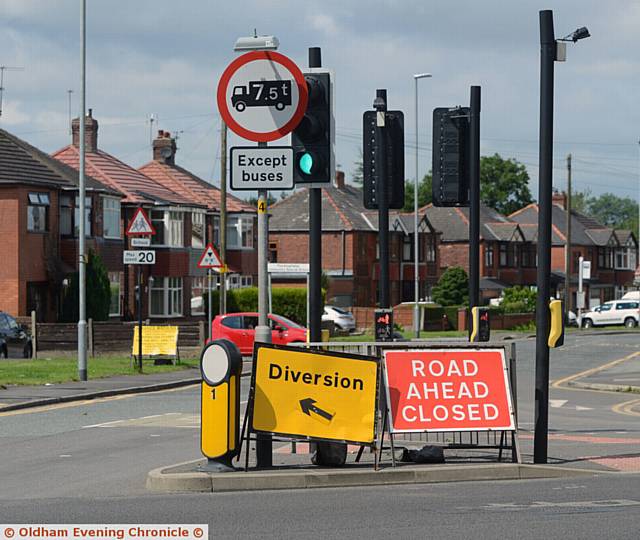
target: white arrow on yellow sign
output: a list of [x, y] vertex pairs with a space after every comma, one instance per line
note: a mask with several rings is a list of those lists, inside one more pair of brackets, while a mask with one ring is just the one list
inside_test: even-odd
[[255, 354], [253, 370], [252, 431], [275, 433], [285, 435], [373, 444], [375, 437], [375, 416], [377, 395], [378, 363], [374, 357], [306, 350], [294, 347], [260, 344]]

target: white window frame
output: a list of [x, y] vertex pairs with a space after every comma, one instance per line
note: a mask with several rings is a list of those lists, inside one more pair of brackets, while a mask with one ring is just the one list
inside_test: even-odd
[[[250, 250], [254, 249], [253, 239], [254, 231], [254, 220], [252, 215], [247, 215], [240, 214], [236, 215], [230, 215], [227, 219], [227, 249], [240, 250]], [[231, 229], [235, 229], [236, 237], [240, 242], [232, 242], [229, 233]], [[248, 240], [245, 246], [245, 239]]]
[[[51, 205], [50, 202], [50, 194], [42, 192], [31, 192], [28, 194], [27, 215], [27, 232], [42, 233], [49, 231], [49, 210]], [[31, 217], [31, 208], [35, 208], [38, 209], [38, 213], [44, 213], [43, 219], [33, 220]], [[36, 223], [42, 226], [35, 227]]]
[[112, 279], [117, 275], [118, 297], [118, 312], [112, 312], [111, 307], [111, 301], [109, 308], [109, 317], [117, 317], [122, 315], [122, 276], [120, 272], [108, 272], [108, 276], [110, 284], [110, 292], [116, 282]]
[[[85, 198], [85, 238], [92, 237], [92, 218], [93, 210], [91, 197], [87, 196]], [[76, 195], [75, 200], [73, 230], [74, 238], [79, 238], [80, 209], [80, 197]]]
[[[110, 239], [121, 239], [121, 229], [120, 225], [121, 221], [121, 208], [120, 199], [112, 197], [105, 197], [102, 198], [103, 202], [103, 237]], [[116, 234], [108, 234], [107, 229], [107, 224], [111, 221], [115, 220], [115, 224]]]
[[195, 289], [200, 289], [202, 298], [202, 306], [201, 310], [193, 309], [190, 304], [191, 315], [202, 316], [200, 315], [205, 315], [205, 307], [204, 298], [206, 294], [208, 294], [207, 280], [207, 276], [195, 276], [191, 278], [191, 295], [190, 297], [191, 301], [195, 298], [194, 293]]
[[[153, 283], [149, 288], [148, 296], [149, 314], [149, 318], [175, 318], [183, 316], [183, 299], [184, 283], [182, 277], [154, 277]], [[153, 291], [163, 291], [163, 314], [151, 313], [151, 309], [153, 304], [151, 298]], [[169, 310], [170, 303], [174, 309]], [[180, 309], [175, 309], [176, 305]], [[178, 298], [178, 302], [174, 301]]]
[[[180, 210], [160, 209], [151, 209], [151, 220], [156, 228], [162, 225], [164, 236], [164, 243], [154, 243], [152, 235], [152, 245], [159, 247], [184, 247], [184, 212]], [[155, 213], [163, 212], [163, 219], [157, 219], [153, 217]]]
[[[204, 248], [206, 244], [206, 222], [205, 213], [201, 212], [193, 211], [191, 215], [192, 220], [191, 247], [198, 248]], [[194, 234], [194, 230], [197, 223], [201, 227], [201, 231], [202, 235], [200, 241]]]

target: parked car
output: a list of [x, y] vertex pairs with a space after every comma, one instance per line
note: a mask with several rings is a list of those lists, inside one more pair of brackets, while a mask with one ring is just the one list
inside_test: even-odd
[[0, 311], [0, 342], [0, 357], [7, 358], [11, 357], [14, 358], [31, 358], [33, 352], [32, 339], [25, 327], [21, 325], [10, 315]]
[[604, 303], [584, 313], [582, 317], [582, 326], [586, 328], [599, 325], [622, 325], [631, 328], [639, 324], [640, 318], [639, 311], [639, 301], [619, 300]]
[[[258, 324], [258, 313], [246, 312], [242, 313], [233, 313], [216, 316], [212, 322], [212, 339], [228, 339], [237, 345], [242, 355], [247, 356], [252, 355], [255, 338], [255, 328]], [[272, 343], [284, 345], [295, 343], [302, 343], [306, 341], [307, 329], [295, 322], [281, 315], [268, 314], [269, 322], [272, 332]]]
[[329, 305], [325, 305], [322, 317], [322, 322], [332, 322], [337, 330], [350, 332], [356, 329], [355, 318], [352, 313], [338, 307]]

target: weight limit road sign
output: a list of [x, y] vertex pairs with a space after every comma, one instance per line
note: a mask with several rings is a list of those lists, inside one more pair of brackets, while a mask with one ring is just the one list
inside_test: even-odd
[[252, 51], [237, 58], [223, 72], [217, 88], [217, 101], [219, 112], [230, 129], [243, 138], [258, 142], [266, 142], [278, 139], [286, 135], [294, 129], [303, 117], [306, 110], [308, 97], [307, 85], [303, 74], [294, 62], [282, 54], [272, 51]]
[[251, 414], [253, 431], [267, 432], [287, 435], [373, 444], [375, 436], [375, 417], [377, 394], [378, 361], [371, 357], [301, 350], [297, 348], [257, 344], [254, 360], [253, 383], [254, 396]]

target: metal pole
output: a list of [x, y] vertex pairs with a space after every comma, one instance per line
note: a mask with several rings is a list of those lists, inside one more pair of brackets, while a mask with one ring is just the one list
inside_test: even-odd
[[376, 98], [373, 105], [377, 112], [375, 166], [377, 173], [376, 195], [378, 202], [378, 212], [379, 264], [380, 268], [379, 277], [379, 305], [381, 309], [390, 308], [389, 282], [389, 216], [387, 184], [388, 186], [386, 153], [387, 143], [387, 133], [385, 128], [387, 105], [387, 94], [386, 89], [376, 89]]
[[[258, 316], [258, 325], [255, 329], [255, 342], [271, 343], [272, 339], [268, 316], [268, 263], [267, 259], [268, 247], [268, 216], [267, 209], [268, 191], [259, 189], [258, 194]], [[270, 435], [258, 434], [256, 444], [257, 467], [272, 467], [272, 439]], [[267, 143], [258, 143], [258, 147], [266, 147]]]
[[567, 182], [566, 205], [566, 237], [565, 260], [565, 321], [569, 323], [569, 312], [571, 309], [571, 299], [572, 301], [570, 286], [571, 262], [571, 204], [572, 190], [571, 186], [572, 176], [572, 158], [571, 154], [568, 154], [567, 159]]
[[143, 317], [142, 312], [142, 274], [141, 267], [139, 264], [137, 267], [137, 300], [138, 322], [138, 371], [142, 374], [142, 353], [143, 347], [142, 328], [143, 326], [142, 321]]
[[549, 364], [548, 338], [550, 319], [549, 307], [551, 262], [551, 224], [553, 148], [554, 63], [556, 54], [556, 43], [554, 33], [552, 10], [542, 10], [540, 14], [540, 40], [541, 48], [540, 81], [539, 174], [539, 196], [538, 237], [537, 254], [538, 258], [537, 277], [536, 331], [535, 408], [534, 463], [546, 463], [548, 446]]
[[212, 338], [212, 271], [209, 267], [207, 270], [208, 295], [208, 300], [207, 304], [208, 308], [208, 329], [207, 333], [210, 342]]
[[418, 216], [419, 202], [418, 204], [419, 184], [419, 167], [418, 144], [419, 117], [418, 112], [418, 77], [414, 76], [415, 88], [415, 153], [415, 172], [414, 195], [414, 298], [415, 302], [414, 311], [414, 330], [416, 339], [420, 337], [420, 318], [419, 295], [419, 243], [418, 225], [419, 221]]
[[85, 217], [86, 213], [85, 202], [85, 132], [86, 66], [86, 0], [81, 0], [81, 89], [79, 129], [79, 209], [80, 214], [78, 255], [79, 273], [79, 309], [78, 332], [78, 376], [81, 381], [87, 381], [87, 343], [86, 300], [86, 258]]
[[[226, 265], [226, 235], [227, 213], [226, 203], [227, 187], [226, 177], [227, 173], [227, 128], [226, 124], [223, 120], [221, 123], [221, 155], [220, 186], [221, 193], [220, 210], [220, 220], [219, 243], [221, 262]], [[226, 314], [226, 271], [219, 274], [220, 283], [219, 288], [219, 314]]]
[[[578, 296], [582, 298], [583, 290], [583, 265], [584, 257], [580, 256], [579, 258], [578, 279]], [[577, 321], [580, 329], [582, 326], [582, 309], [580, 306], [578, 309], [578, 316]]]
[[480, 305], [480, 291], [479, 287], [480, 273], [480, 253], [479, 249], [480, 239], [480, 126], [481, 92], [481, 86], [471, 86], [470, 101], [470, 152], [469, 183], [470, 187], [469, 232], [469, 309]]

